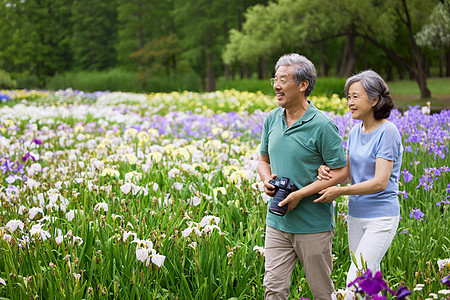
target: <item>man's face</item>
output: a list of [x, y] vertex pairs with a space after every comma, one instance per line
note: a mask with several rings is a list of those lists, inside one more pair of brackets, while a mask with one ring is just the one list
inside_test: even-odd
[[293, 73], [295, 70], [295, 66], [282, 66], [278, 68], [278, 69], [275, 75], [276, 80], [274, 84], [274, 89], [277, 99], [278, 105], [284, 108], [289, 108], [290, 105], [294, 104], [301, 94], [299, 87], [293, 77]]

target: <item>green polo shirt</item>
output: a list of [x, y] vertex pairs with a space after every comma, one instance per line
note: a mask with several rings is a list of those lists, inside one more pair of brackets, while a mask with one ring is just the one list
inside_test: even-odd
[[[309, 100], [309, 105], [304, 115], [288, 128], [285, 116], [285, 109], [280, 107], [269, 112], [264, 122], [262, 133], [260, 152], [263, 155], [269, 155], [272, 174], [277, 174], [278, 178], [288, 177], [299, 189], [317, 180], [319, 166], [325, 164], [334, 169], [344, 167], [347, 163], [340, 135], [337, 127], [331, 119], [317, 109]], [[268, 212], [266, 222], [269, 226], [285, 232], [296, 233], [314, 233], [328, 231], [334, 228], [334, 209], [332, 203], [312, 203], [321, 195], [315, 194], [302, 199], [294, 210], [290, 211], [284, 216], [278, 216]]]

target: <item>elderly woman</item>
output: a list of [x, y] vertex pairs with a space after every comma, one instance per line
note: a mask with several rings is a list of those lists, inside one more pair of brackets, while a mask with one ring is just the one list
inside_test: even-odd
[[[360, 256], [367, 263], [367, 267], [373, 272], [380, 270], [380, 263], [395, 235], [398, 226], [400, 209], [398, 198], [398, 182], [402, 160], [403, 149], [400, 134], [396, 126], [391, 122], [387, 120], [394, 105], [387, 85], [380, 75], [371, 70], [367, 70], [351, 77], [346, 81], [345, 92], [353, 119], [363, 121], [353, 127], [349, 134], [346, 157], [349, 164], [347, 179], [343, 183], [352, 183], [345, 186], [332, 186], [321, 191], [322, 196], [315, 202], [330, 202], [342, 195], [350, 195], [349, 199], [347, 224], [349, 248], [355, 255], [358, 265], [356, 266], [353, 261], [347, 275], [347, 283], [352, 282], [357, 276], [357, 271], [362, 269]], [[320, 166], [318, 180], [329, 180], [333, 175], [333, 171], [326, 166]]]

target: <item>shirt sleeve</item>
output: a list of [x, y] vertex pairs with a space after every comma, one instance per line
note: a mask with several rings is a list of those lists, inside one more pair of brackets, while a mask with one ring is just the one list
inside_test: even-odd
[[268, 122], [269, 124], [268, 118], [269, 114], [265, 119], [263, 125], [261, 137], [260, 154], [263, 155], [268, 155], [268, 126], [269, 128]]
[[323, 128], [322, 133], [320, 139], [320, 143], [319, 147], [324, 161], [331, 169], [336, 169], [341, 168], [347, 165], [346, 157], [344, 151], [342, 138], [339, 134], [337, 126], [330, 120]]
[[390, 161], [397, 161], [398, 157], [402, 152], [401, 136], [396, 126], [390, 123], [385, 129], [381, 135], [376, 156], [378, 158], [383, 158]]

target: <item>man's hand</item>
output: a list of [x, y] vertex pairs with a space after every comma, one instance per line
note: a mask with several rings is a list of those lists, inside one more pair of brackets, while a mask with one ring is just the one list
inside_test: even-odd
[[332, 186], [320, 191], [320, 192], [318, 193], [323, 195], [312, 202], [316, 202], [315, 203], [321, 202], [321, 203], [325, 202], [329, 203], [333, 201], [343, 194], [340, 193], [341, 189], [341, 188], [336, 186]]
[[302, 193], [301, 195], [300, 191], [296, 191], [291, 193], [282, 201], [277, 205], [280, 207], [287, 205], [287, 209], [286, 213], [287, 213], [291, 210], [295, 209], [298, 204], [303, 198]]
[[272, 197], [275, 195], [276, 189], [275, 191], [275, 186], [269, 183], [269, 182], [272, 178], [276, 178], [277, 176], [276, 174], [272, 174], [263, 181], [264, 185], [264, 191], [268, 196]]

